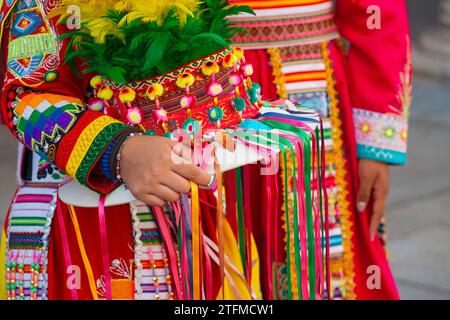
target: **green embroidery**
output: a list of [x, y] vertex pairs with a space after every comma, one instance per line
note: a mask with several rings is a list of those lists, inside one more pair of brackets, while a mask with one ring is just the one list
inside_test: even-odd
[[87, 184], [87, 178], [88, 174], [91, 169], [95, 164], [99, 157], [106, 148], [110, 141], [120, 133], [130, 129], [127, 125], [120, 123], [112, 123], [104, 129], [97, 135], [78, 168], [75, 177], [78, 182], [89, 187]]
[[57, 49], [55, 40], [52, 34], [40, 34], [36, 35], [25, 36], [11, 41], [8, 46], [8, 62], [19, 59], [24, 58], [47, 54], [51, 54], [55, 53]]

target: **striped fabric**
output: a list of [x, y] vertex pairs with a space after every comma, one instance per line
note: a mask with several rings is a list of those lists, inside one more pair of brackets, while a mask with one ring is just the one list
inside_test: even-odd
[[333, 17], [333, 5], [331, 0], [310, 0], [294, 1], [290, 0], [272, 1], [247, 1], [233, 0], [232, 3], [248, 5], [254, 9], [256, 16], [247, 14], [243, 14], [229, 18], [236, 24], [247, 29], [248, 33], [240, 34], [234, 39], [242, 48], [249, 49], [255, 49], [273, 47], [281, 47], [317, 43], [337, 38], [337, 32]]
[[234, 3], [251, 5], [257, 16], [241, 15], [232, 20], [243, 26], [249, 28], [249, 34], [238, 35], [234, 40], [238, 46], [248, 49], [267, 49], [274, 71], [274, 81], [278, 88], [278, 92], [281, 98], [296, 101], [319, 112], [323, 120], [327, 169], [325, 183], [329, 199], [330, 225], [330, 245], [332, 280], [331, 292], [334, 299], [345, 298], [347, 287], [344, 271], [344, 250], [340, 200], [340, 191], [336, 182], [337, 162], [337, 154], [334, 148], [333, 132], [328, 91], [327, 68], [324, 53], [324, 45], [327, 41], [339, 38], [333, 19], [333, 8], [332, 1], [309, 0], [253, 1], [238, 1]]
[[[41, 300], [45, 300], [47, 296], [47, 267], [48, 243], [50, 228], [56, 205], [56, 197], [57, 191], [56, 187], [37, 187], [25, 186], [20, 188], [11, 207], [9, 222], [7, 232], [6, 262], [15, 263], [15, 268], [13, 271], [14, 284], [15, 292], [14, 293], [15, 299], [30, 299], [33, 291], [31, 283], [32, 275], [32, 270], [31, 265], [35, 263], [40, 265], [38, 286], [33, 289], [37, 293], [37, 299]], [[20, 265], [23, 265], [23, 277], [21, 280], [20, 269]], [[12, 290], [10, 286], [6, 293], [11, 294]], [[24, 292], [21, 298], [21, 292]], [[23, 284], [19, 283], [23, 280]]]
[[[170, 299], [171, 285], [166, 281], [169, 274], [169, 270], [164, 260], [168, 258], [164, 251], [160, 234], [155, 218], [149, 207], [142, 203], [135, 201], [130, 204], [132, 215], [134, 232], [135, 248], [135, 271], [134, 275], [135, 291], [135, 300], [166, 300]], [[159, 299], [157, 296], [159, 293]]]

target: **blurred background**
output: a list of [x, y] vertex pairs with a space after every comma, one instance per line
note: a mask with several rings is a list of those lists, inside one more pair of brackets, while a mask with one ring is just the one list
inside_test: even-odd
[[[409, 162], [406, 167], [391, 168], [392, 185], [387, 217], [388, 244], [390, 261], [403, 299], [450, 299], [450, 69], [450, 0], [408, 0], [414, 52], [414, 99], [411, 113], [409, 147]], [[4, 216], [16, 186], [15, 176], [16, 143], [5, 127], [0, 126], [0, 221], [3, 225]]]

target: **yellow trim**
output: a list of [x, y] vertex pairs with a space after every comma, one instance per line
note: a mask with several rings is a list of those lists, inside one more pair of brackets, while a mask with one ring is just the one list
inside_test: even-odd
[[340, 119], [340, 111], [338, 107], [339, 99], [338, 101], [337, 92], [335, 88], [336, 82], [333, 76], [333, 69], [332, 62], [329, 57], [328, 42], [322, 43], [322, 54], [326, 67], [327, 89], [329, 104], [329, 108], [331, 124], [333, 149], [335, 153], [336, 183], [339, 194], [336, 200], [339, 207], [340, 213], [344, 253], [344, 277], [345, 287], [348, 291], [343, 293], [345, 298], [353, 300], [356, 298], [355, 289], [355, 275], [353, 259], [354, 255], [352, 248], [352, 237], [353, 235], [351, 218], [352, 212], [350, 209], [348, 186], [346, 179], [346, 170], [345, 166], [346, 162], [343, 150], [343, 139], [342, 122]]
[[272, 66], [273, 70], [274, 82], [277, 88], [277, 93], [279, 97], [279, 99], [287, 99], [288, 96], [287, 93], [285, 82], [285, 77], [282, 71], [282, 59], [281, 52], [279, 48], [270, 48], [266, 50], [270, 57], [270, 62]]
[[91, 145], [97, 136], [100, 131], [104, 130], [108, 125], [121, 122], [107, 116], [101, 116], [90, 123], [83, 131], [79, 137], [73, 149], [66, 166], [66, 173], [70, 176], [74, 178], [76, 177], [76, 173], [80, 165]]
[[94, 300], [99, 300], [97, 292], [96, 284], [91, 265], [85, 248], [80, 229], [77, 217], [73, 206], [69, 205], [68, 208], [75, 232], [80, 252], [84, 266], [88, 279], [90, 289]]
[[6, 232], [7, 231], [2, 228], [1, 238], [0, 251], [0, 300], [5, 300], [7, 299], [6, 290], [6, 273], [5, 275], [6, 269]]

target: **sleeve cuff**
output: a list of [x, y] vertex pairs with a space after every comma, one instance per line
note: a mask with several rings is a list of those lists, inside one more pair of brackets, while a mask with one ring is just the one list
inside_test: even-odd
[[115, 119], [105, 115], [101, 115], [96, 112], [88, 110], [69, 133], [63, 137], [61, 141], [64, 145], [64, 148], [58, 148], [56, 159], [56, 164], [75, 180], [81, 184], [93, 190], [102, 194], [106, 194], [112, 191], [120, 185], [120, 183], [113, 181], [98, 173], [98, 170], [94, 170], [99, 162], [101, 157], [108, 146], [118, 135], [128, 131], [132, 131], [133, 128]]
[[404, 165], [407, 161], [407, 146], [408, 126], [407, 119], [401, 116], [391, 115], [354, 108], [353, 113], [357, 146], [357, 154], [358, 158], [368, 159], [398, 165]]

